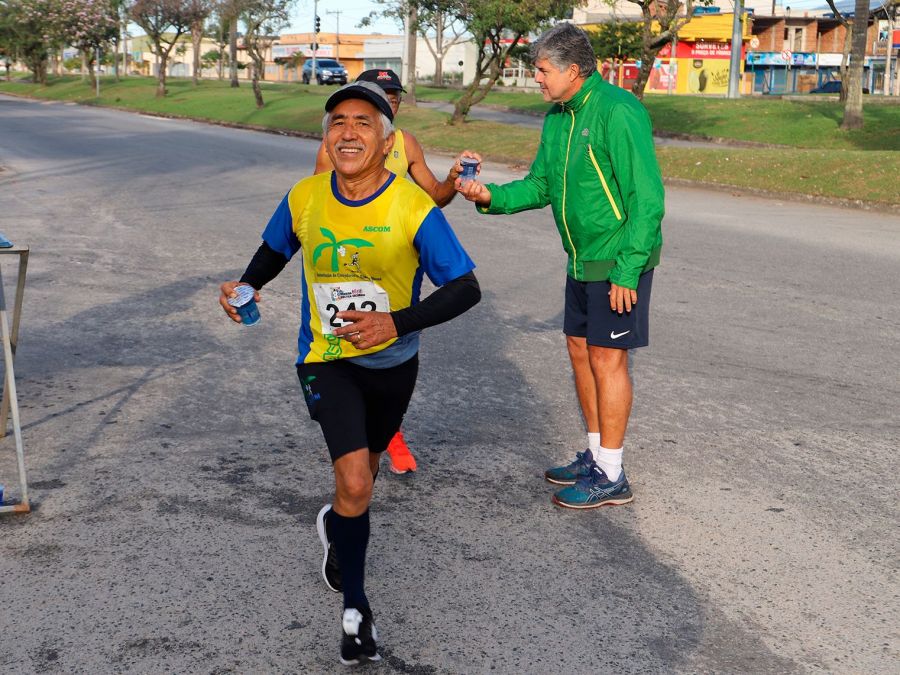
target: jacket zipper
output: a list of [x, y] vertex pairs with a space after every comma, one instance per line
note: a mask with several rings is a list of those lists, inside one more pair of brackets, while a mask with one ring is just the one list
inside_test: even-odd
[[575, 115], [574, 111], [570, 109], [569, 111], [571, 115], [572, 121], [567, 143], [566, 154], [566, 159], [564, 167], [563, 182], [562, 209], [562, 217], [563, 223], [572, 252], [573, 259], [572, 264], [572, 269], [573, 277], [577, 278], [577, 251], [571, 237], [566, 218], [566, 203], [567, 181], [567, 174], [569, 158], [569, 153], [571, 144], [571, 140], [575, 125]]
[[614, 200], [610, 190], [593, 152], [590, 144], [588, 144], [588, 150], [590, 158], [601, 182], [603, 188], [617, 220], [621, 221], [621, 214]]

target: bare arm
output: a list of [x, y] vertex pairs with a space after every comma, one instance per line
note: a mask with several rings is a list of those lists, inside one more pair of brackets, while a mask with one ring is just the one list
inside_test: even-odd
[[407, 132], [403, 132], [406, 152], [409, 163], [409, 172], [415, 183], [431, 196], [437, 206], [443, 207], [452, 201], [456, 193], [455, 181], [461, 171], [461, 167], [457, 158], [444, 181], [439, 181], [426, 164], [422, 147], [414, 136]]
[[333, 170], [333, 166], [325, 148], [325, 143], [322, 142], [317, 154], [314, 175]]

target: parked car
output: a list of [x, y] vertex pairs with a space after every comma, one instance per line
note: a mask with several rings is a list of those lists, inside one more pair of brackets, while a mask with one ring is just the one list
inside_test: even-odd
[[[332, 84], [336, 83], [342, 85], [347, 83], [347, 69], [335, 59], [319, 58], [316, 61], [316, 81], [320, 84]], [[312, 78], [312, 67], [313, 63], [312, 59], [307, 59], [304, 63], [302, 69], [301, 77], [304, 84], [309, 84]]]
[[[840, 80], [832, 80], [824, 83], [818, 87], [811, 90], [809, 93], [814, 94], [841, 94], [842, 84]], [[863, 88], [863, 94], [869, 94], [869, 89], [866, 87]]]
[[842, 86], [841, 80], [830, 80], [809, 91], [812, 94], [840, 94]]

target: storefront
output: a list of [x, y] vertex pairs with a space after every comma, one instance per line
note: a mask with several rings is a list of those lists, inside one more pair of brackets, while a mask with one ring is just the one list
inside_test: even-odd
[[730, 42], [719, 42], [705, 41], [685, 42], [679, 41], [676, 46], [674, 63], [671, 57], [671, 46], [666, 46], [659, 52], [646, 89], [650, 91], [662, 93], [669, 91], [670, 85], [670, 77], [674, 74], [674, 93], [683, 94], [710, 94], [725, 95], [728, 91], [730, 68], [731, 47]]
[[[695, 15], [690, 22], [680, 29], [673, 56], [671, 44], [665, 46], [657, 55], [645, 89], [646, 92], [709, 95], [726, 95], [728, 90], [733, 22], [733, 13], [719, 13], [717, 8], [709, 8], [708, 13]], [[619, 64], [603, 63], [601, 72], [607, 80], [629, 89], [637, 76], [640, 65], [638, 61]], [[742, 33], [744, 44], [751, 39], [752, 14], [747, 13], [742, 22]], [[741, 67], [743, 72], [745, 46], [742, 45]], [[742, 91], [749, 92], [749, 83], [746, 88], [742, 86]], [[594, 25], [585, 25], [589, 31]], [[655, 31], [659, 30], [658, 26], [654, 26]]]

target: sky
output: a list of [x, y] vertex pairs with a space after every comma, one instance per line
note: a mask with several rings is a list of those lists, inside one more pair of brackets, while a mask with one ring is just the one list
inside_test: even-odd
[[[340, 33], [372, 34], [370, 33], [401, 34], [403, 29], [392, 20], [379, 19], [373, 22], [373, 26], [361, 29], [357, 27], [361, 20], [371, 12], [381, 9], [382, 5], [372, 0], [318, 0], [318, 11], [321, 21], [321, 31], [326, 32], [336, 32], [338, 18], [340, 22]], [[291, 26], [282, 33], [308, 32], [313, 30], [313, 0], [299, 0], [291, 16]], [[339, 16], [333, 12], [341, 12]]]

